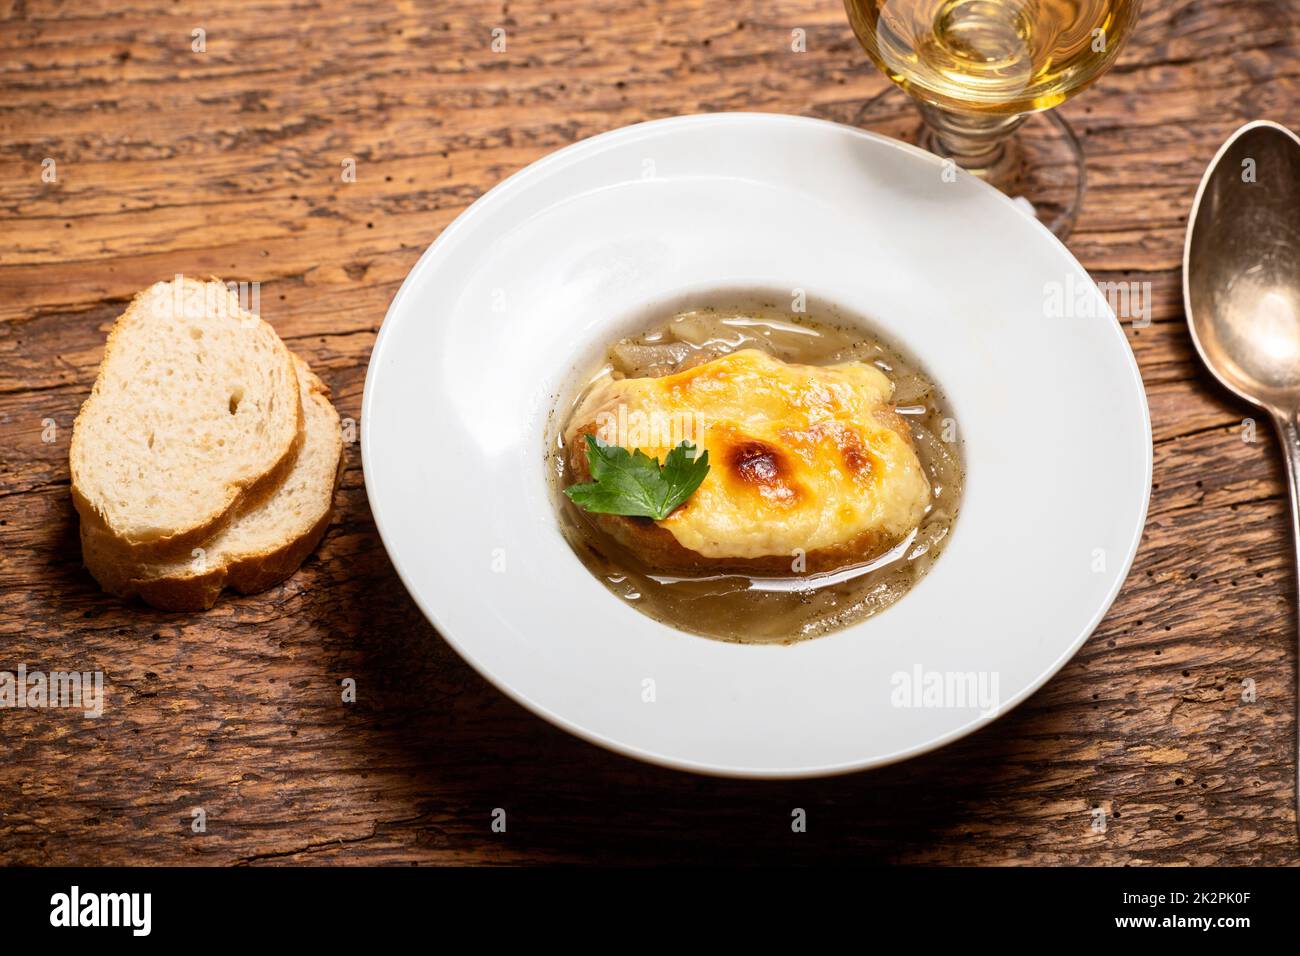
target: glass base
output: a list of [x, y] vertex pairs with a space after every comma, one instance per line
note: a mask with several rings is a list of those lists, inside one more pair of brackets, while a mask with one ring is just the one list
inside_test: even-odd
[[[1006, 194], [1027, 205], [1043, 224], [1063, 241], [1073, 230], [1087, 182], [1082, 148], [1072, 129], [1055, 110], [1006, 119], [1006, 125], [1015, 130], [974, 161], [959, 164]], [[943, 117], [930, 114], [929, 107], [919, 107], [927, 122], [916, 124], [917, 103], [899, 88], [893, 87], [863, 104], [852, 123], [898, 138], [941, 156], [950, 155], [935, 127], [942, 127]], [[953, 129], [946, 129], [942, 135], [953, 136]], [[966, 154], [972, 153], [967, 142]]]

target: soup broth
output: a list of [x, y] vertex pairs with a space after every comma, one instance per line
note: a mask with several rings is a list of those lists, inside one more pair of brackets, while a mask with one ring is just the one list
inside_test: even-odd
[[[765, 305], [752, 308], [702, 308], [675, 314], [642, 333], [614, 342], [601, 363], [584, 374], [575, 402], [566, 409], [550, 457], [561, 529], [580, 560], [615, 596], [651, 617], [681, 630], [725, 641], [752, 643], [788, 643], [823, 635], [866, 619], [896, 602], [926, 573], [942, 551], [957, 516], [964, 476], [953, 418], [940, 391], [917, 363], [874, 333], [840, 320], [838, 315], [793, 314]], [[761, 349], [785, 362], [821, 366], [857, 361], [875, 364], [894, 382], [893, 405], [905, 422], [932, 490], [921, 524], [885, 553], [862, 562], [818, 574], [794, 573], [783, 576], [666, 573], [649, 566], [610, 537], [558, 490], [574, 483], [563, 438], [565, 426], [589, 390], [606, 378], [658, 377], [678, 372], [745, 348]]]

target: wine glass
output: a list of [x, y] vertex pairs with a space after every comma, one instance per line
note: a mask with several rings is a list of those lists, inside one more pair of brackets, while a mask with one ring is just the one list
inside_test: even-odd
[[925, 121], [919, 137], [921, 146], [948, 159], [1012, 196], [1027, 199], [1040, 219], [1061, 239], [1072, 229], [1086, 184], [1082, 150], [1070, 126], [1051, 109], [1088, 86], [1111, 65], [1136, 22], [1141, 0], [844, 0], [853, 31], [876, 65], [915, 100]]

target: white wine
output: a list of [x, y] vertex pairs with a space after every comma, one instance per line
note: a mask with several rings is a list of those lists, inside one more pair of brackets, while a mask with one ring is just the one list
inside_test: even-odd
[[913, 96], [938, 108], [957, 112], [1011, 115], [1051, 108], [1088, 85], [1110, 65], [1136, 21], [1140, 0], [844, 0], [855, 34], [878, 67]]

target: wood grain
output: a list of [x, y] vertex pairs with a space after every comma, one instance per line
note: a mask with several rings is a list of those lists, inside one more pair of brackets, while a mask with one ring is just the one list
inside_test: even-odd
[[[257, 598], [228, 597], [207, 615], [168, 615], [105, 598], [80, 566], [66, 464], [70, 423], [91, 385], [107, 327], [136, 290], [179, 271], [261, 283], [262, 314], [321, 372], [343, 416], [357, 419], [367, 358], [389, 300], [422, 250], [475, 198], [518, 167], [579, 138], [643, 119], [708, 110], [782, 111], [850, 121], [888, 87], [859, 50], [836, 0], [443, 2], [261, 0], [239, 4], [10, 1], [0, 31], [0, 669], [103, 669], [109, 703], [98, 721], [57, 710], [0, 710], [0, 861], [8, 863], [474, 863], [840, 860], [944, 863], [1295, 864], [1295, 589], [1279, 450], [1265, 422], [1247, 443], [1241, 423], [1253, 413], [1212, 385], [1196, 364], [1183, 323], [1178, 271], [1188, 210], [1200, 173], [1218, 145], [1241, 121], [1262, 116], [1300, 124], [1300, 24], [1289, 0], [1150, 2], [1117, 67], [1062, 110], [1084, 138], [1091, 188], [1071, 247], [1098, 280], [1151, 282], [1152, 324], [1125, 327], [1148, 389], [1156, 441], [1152, 511], [1135, 567], [1115, 607], [1076, 658], [1046, 687], [1005, 719], [941, 752], [884, 770], [817, 782], [763, 783], [710, 780], [644, 766], [575, 740], [515, 706], [461, 662], [416, 610], [385, 557], [367, 506], [356, 445], [349, 448], [338, 518], [316, 555], [285, 585]], [[877, 128], [901, 132], [911, 118], [883, 110]], [[791, 29], [807, 30], [807, 53], [790, 51]], [[793, 808], [808, 811], [808, 832], [791, 833]], [[343, 679], [357, 680], [358, 702], [341, 703]], [[507, 833], [490, 829], [496, 807], [508, 811]], [[356, 159], [356, 183], [341, 182], [341, 162]], [[507, 50], [492, 52], [492, 28], [506, 29]], [[192, 29], [206, 30], [206, 53], [192, 52]], [[1089, 827], [1095, 807], [1108, 813], [1104, 834]], [[202, 807], [208, 831], [192, 832], [192, 810]], [[44, 159], [55, 160], [57, 182], [42, 181]], [[1255, 681], [1257, 701], [1242, 702], [1243, 680]]]

